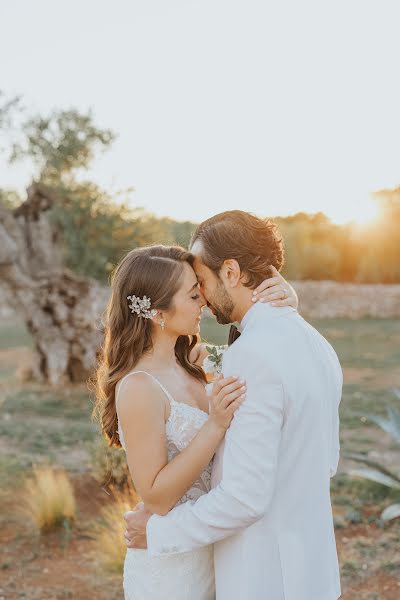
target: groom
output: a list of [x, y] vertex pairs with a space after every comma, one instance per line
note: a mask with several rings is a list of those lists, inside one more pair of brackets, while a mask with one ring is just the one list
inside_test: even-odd
[[224, 376], [241, 375], [247, 382], [246, 400], [237, 412], [214, 459], [212, 473], [212, 490], [195, 501], [177, 506], [165, 516], [150, 515], [145, 511], [130, 512], [126, 514], [128, 547], [147, 547], [151, 556], [185, 552], [214, 543], [217, 600], [337, 600], [341, 592], [330, 496], [330, 479], [336, 472], [339, 456], [339, 426], [338, 411], [342, 387], [342, 373], [336, 354], [328, 342], [291, 307], [279, 308], [252, 302], [252, 292], [262, 280], [270, 275], [270, 265], [280, 268], [283, 262], [283, 247], [274, 224], [241, 211], [230, 211], [215, 216], [202, 223], [194, 234], [191, 250], [195, 257], [194, 267], [208, 305], [220, 323], [240, 322], [241, 335], [223, 355]]

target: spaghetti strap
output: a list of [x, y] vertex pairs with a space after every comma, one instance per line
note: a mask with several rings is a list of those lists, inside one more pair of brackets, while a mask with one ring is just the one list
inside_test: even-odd
[[119, 381], [118, 390], [116, 394], [116, 399], [117, 399], [122, 387], [124, 382], [129, 376], [141, 373], [143, 373], [147, 375], [155, 381], [159, 386], [167, 397], [170, 402], [171, 403], [176, 402], [168, 391], [158, 379], [153, 375], [144, 370], [140, 370], [138, 371], [132, 371], [127, 374]]

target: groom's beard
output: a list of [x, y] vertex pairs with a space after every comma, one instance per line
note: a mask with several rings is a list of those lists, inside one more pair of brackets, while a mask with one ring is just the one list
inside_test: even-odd
[[208, 304], [212, 311], [218, 323], [223, 325], [228, 324], [232, 322], [231, 316], [233, 311], [234, 305], [231, 299], [224, 286], [220, 283], [219, 283], [213, 296]]

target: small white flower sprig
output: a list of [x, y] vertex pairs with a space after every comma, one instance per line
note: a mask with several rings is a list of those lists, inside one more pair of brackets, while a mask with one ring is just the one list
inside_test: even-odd
[[129, 295], [131, 296], [127, 296], [127, 300], [131, 301], [131, 304], [128, 305], [132, 313], [136, 313], [141, 317], [148, 319], [152, 319], [157, 313], [157, 309], [151, 309], [151, 299], [144, 295], [142, 299], [134, 295]]
[[206, 346], [206, 350], [208, 351], [209, 355], [204, 359], [203, 364], [203, 368], [206, 373], [212, 376], [218, 376], [222, 371], [222, 361], [224, 353], [227, 347], [225, 344], [221, 346]]

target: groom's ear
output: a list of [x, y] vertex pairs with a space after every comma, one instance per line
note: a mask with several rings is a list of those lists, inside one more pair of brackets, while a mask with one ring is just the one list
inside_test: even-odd
[[234, 288], [239, 284], [242, 275], [240, 267], [238, 262], [234, 259], [228, 259], [224, 261], [224, 262], [220, 270], [220, 276], [228, 287]]

